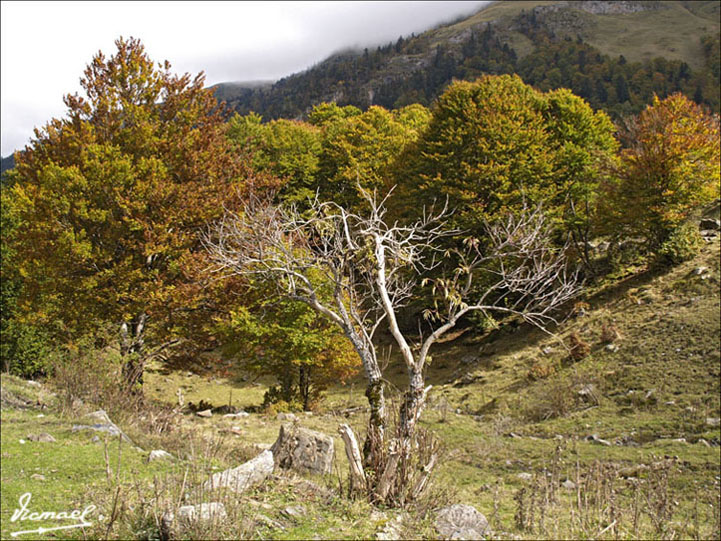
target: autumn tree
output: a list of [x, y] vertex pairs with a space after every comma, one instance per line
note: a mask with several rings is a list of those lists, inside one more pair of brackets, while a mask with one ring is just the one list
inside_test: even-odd
[[172, 75], [169, 62], [156, 66], [137, 39], [116, 40], [117, 52], [108, 59], [99, 51], [87, 68], [80, 82], [86, 96], [66, 95], [67, 116], [36, 130], [30, 145], [16, 155], [17, 180], [12, 190], [11, 205], [18, 224], [12, 239], [24, 285], [20, 304], [24, 317], [58, 327], [57, 338], [67, 340], [96, 330], [103, 322], [117, 325], [120, 348], [124, 361], [125, 383], [132, 389], [142, 383], [143, 366], [148, 355], [177, 341], [183, 322], [205, 306], [200, 289], [192, 285], [191, 270], [198, 259], [198, 231], [204, 224], [218, 217], [234, 192], [246, 178], [242, 165], [226, 137], [226, 117], [209, 90], [204, 89], [204, 75]]
[[719, 116], [710, 114], [681, 94], [675, 94], [663, 100], [655, 97], [652, 103], [629, 124], [625, 137], [628, 147], [621, 151], [618, 163], [610, 169], [610, 177], [604, 186], [604, 196], [601, 200], [607, 231], [617, 236], [643, 236], [652, 250], [658, 250], [677, 228], [687, 219], [694, 208], [712, 200], [719, 195], [719, 163], [720, 157]]

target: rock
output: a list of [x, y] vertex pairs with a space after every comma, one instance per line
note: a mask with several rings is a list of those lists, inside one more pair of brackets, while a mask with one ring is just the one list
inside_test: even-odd
[[542, 351], [543, 355], [548, 355], [552, 353], [553, 352], [553, 348], [549, 346], [544, 346], [546, 347], [543, 347], [541, 351]]
[[526, 472], [520, 472], [522, 473], [518, 473], [517, 476], [518, 478], [524, 481], [530, 481], [533, 477], [534, 476], [530, 473]]
[[300, 472], [320, 474], [328, 474], [332, 472], [332, 464], [334, 456], [334, 443], [332, 437], [322, 433], [290, 424], [283, 424], [280, 429], [278, 438], [271, 448], [277, 466], [284, 469], [294, 469]]
[[248, 417], [250, 414], [244, 411], [239, 411], [241, 412], [233, 413], [229, 413], [222, 416], [225, 418], [239, 418]]
[[152, 450], [148, 457], [148, 462], [159, 460], [171, 460], [174, 458], [173, 455], [163, 450]]
[[711, 445], [708, 441], [703, 438], [701, 438], [696, 442], [699, 444], [703, 445], [707, 447], [711, 447]]
[[523, 437], [513, 432], [509, 432], [508, 437], [512, 438], [513, 439], [519, 439]]
[[30, 476], [31, 479], [39, 481], [45, 481], [45, 476], [44, 476], [40, 474], [34, 474]]
[[87, 430], [102, 432], [106, 432], [112, 436], [121, 436], [124, 441], [132, 444], [132, 442], [110, 419], [104, 410], [98, 410], [84, 416], [82, 420], [94, 423], [90, 425], [80, 424], [72, 426], [72, 432]]
[[196, 505], [188, 505], [178, 508], [175, 512], [169, 511], [163, 514], [161, 521], [161, 539], [170, 539], [175, 538], [174, 527], [179, 522], [189, 523], [196, 522], [221, 521], [227, 518], [227, 513], [223, 503], [213, 502]]
[[713, 418], [710, 417], [706, 418], [706, 425], [712, 427], [717, 427], [721, 426], [721, 418]]
[[605, 347], [606, 350], [612, 352], [617, 352], [619, 348], [616, 344], [607, 344]]
[[302, 517], [306, 515], [306, 508], [302, 505], [296, 505], [294, 506], [288, 506], [283, 509], [282, 513], [287, 516], [291, 518], [298, 518]]
[[102, 441], [99, 436], [96, 435], [92, 437], [90, 441], [93, 443], [101, 443]]
[[702, 266], [700, 266], [695, 269], [694, 268], [693, 274], [699, 276], [697, 275], [701, 275], [707, 272], [708, 271], [708, 267]]
[[267, 449], [253, 459], [235, 468], [227, 470], [213, 475], [210, 480], [206, 481], [203, 486], [205, 491], [221, 488], [227, 488], [237, 493], [241, 493], [251, 487], [258, 484], [267, 478], [274, 470], [273, 452]]
[[561, 484], [562, 487], [568, 490], [574, 490], [577, 488], [576, 484], [572, 481], [568, 479], [564, 481]]
[[277, 414], [276, 419], [276, 420], [285, 421], [289, 421], [294, 422], [298, 420], [297, 416], [295, 414], [291, 413], [286, 413], [282, 412]]
[[204, 410], [196, 412], [196, 415], [202, 417], [207, 418], [212, 417], [212, 409], [208, 409]]
[[19, 439], [18, 442], [19, 440], [19, 444], [24, 444], [27, 442], [23, 439]]
[[378, 540], [385, 541], [403, 539], [402, 530], [403, 522], [407, 515], [404, 512], [395, 516], [386, 522], [381, 530], [377, 532], [375, 538]]
[[677, 439], [672, 439], [673, 442], [680, 443], [687, 443], [687, 440], [684, 438], [675, 438]]
[[47, 433], [41, 433], [39, 434], [28, 434], [27, 437], [28, 440], [36, 442], [45, 442], [49, 443], [56, 442], [56, 439], [51, 435]]
[[594, 443], [605, 446], [612, 446], [611, 442], [608, 442], [610, 441], [599, 438], [597, 434], [588, 435], [585, 439]]
[[717, 231], [721, 230], [721, 221], [717, 219], [709, 218], [702, 218], [699, 223], [699, 230], [713, 230]]
[[443, 538], [452, 539], [482, 539], [489, 531], [489, 525], [486, 517], [470, 505], [455, 504], [438, 511], [434, 524], [437, 531]]

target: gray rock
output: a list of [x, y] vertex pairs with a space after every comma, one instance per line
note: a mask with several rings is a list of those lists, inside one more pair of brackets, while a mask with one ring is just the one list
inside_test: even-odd
[[708, 271], [708, 267], [702, 266], [700, 266], [695, 269], [694, 268], [693, 274], [699, 276], [697, 275], [701, 275], [707, 272]]
[[161, 521], [161, 539], [172, 539], [176, 537], [176, 530], [179, 522], [187, 524], [197, 522], [221, 521], [227, 518], [227, 513], [223, 503], [213, 502], [196, 505], [190, 505], [182, 506], [175, 511], [168, 511], [163, 514]]
[[530, 481], [533, 477], [531, 473], [525, 472], [520, 472], [522, 473], [518, 473], [517, 476], [518, 478], [524, 481]]
[[702, 218], [699, 223], [699, 229], [702, 230], [717, 230], [715, 231], [721, 230], [721, 221], [717, 219], [709, 218]]
[[39, 481], [45, 481], [45, 476], [40, 474], [34, 474], [30, 476], [31, 479]]
[[210, 480], [206, 481], [203, 486], [205, 491], [221, 488], [227, 488], [237, 493], [241, 493], [251, 487], [260, 483], [268, 477], [273, 471], [274, 467], [273, 454], [271, 450], [266, 450], [253, 459], [235, 468], [227, 470], [213, 475]]
[[302, 472], [318, 474], [328, 474], [332, 472], [332, 466], [334, 455], [334, 443], [332, 437], [322, 433], [290, 424], [283, 424], [280, 429], [278, 438], [271, 448], [275, 461], [276, 466], [285, 469], [292, 469]]
[[212, 409], [208, 409], [204, 410], [196, 412], [196, 415], [202, 417], [207, 418], [212, 417]]
[[574, 490], [577, 488], [576, 484], [572, 481], [568, 479], [564, 481], [561, 484], [562, 487], [568, 490]]
[[612, 352], [617, 352], [619, 348], [616, 344], [607, 344], [605, 347], [606, 350]]
[[300, 518], [306, 515], [306, 508], [302, 505], [297, 505], [293, 506], [288, 506], [283, 509], [282, 513], [287, 516], [291, 518]]
[[223, 415], [224, 418], [239, 418], [248, 417], [250, 414], [244, 411], [242, 411], [235, 413], [231, 413]]
[[711, 447], [711, 445], [708, 441], [703, 438], [700, 438], [697, 442], [697, 443], [705, 446], [706, 447]]
[[112, 436], [121, 436], [124, 441], [132, 444], [130, 438], [126, 435], [113, 423], [104, 410], [98, 410], [84, 416], [82, 420], [93, 424], [78, 424], [72, 426], [72, 432], [76, 432], [86, 430], [109, 433]]
[[285, 530], [285, 526], [281, 523], [271, 518], [264, 514], [260, 513], [255, 516], [256, 523], [262, 526], [272, 529], [283, 531]]
[[171, 460], [174, 458], [173, 455], [163, 450], [152, 450], [148, 457], [148, 462], [159, 460]]
[[277, 414], [276, 419], [276, 420], [285, 421], [289, 421], [294, 422], [298, 420], [297, 416], [295, 414], [291, 413], [286, 413], [282, 412]]
[[593, 434], [586, 437], [586, 440], [595, 443], [599, 445], [608, 446], [612, 446], [611, 442], [608, 442], [610, 441], [599, 438], [597, 434]]
[[39, 442], [45, 442], [49, 443], [56, 442], [56, 439], [51, 435], [47, 433], [41, 433], [39, 434], [28, 434], [26, 438], [30, 441]]
[[710, 417], [706, 418], [706, 425], [712, 427], [717, 427], [721, 426], [721, 418], [713, 418]]
[[438, 511], [434, 524], [437, 531], [443, 538], [452, 539], [482, 539], [489, 531], [489, 525], [486, 517], [470, 505], [455, 504]]
[[388, 541], [392, 540], [403, 539], [403, 534], [402, 530], [404, 521], [407, 515], [406, 513], [400, 513], [389, 520], [384, 524], [382, 529], [377, 532], [375, 538], [381, 541]]

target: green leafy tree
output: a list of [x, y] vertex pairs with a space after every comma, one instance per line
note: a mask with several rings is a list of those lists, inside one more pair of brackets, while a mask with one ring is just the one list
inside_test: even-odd
[[198, 230], [217, 216], [247, 175], [226, 136], [225, 116], [209, 90], [204, 89], [204, 76], [172, 75], [169, 62], [155, 66], [138, 40], [116, 40], [117, 53], [109, 58], [98, 52], [80, 80], [86, 96], [66, 95], [67, 118], [53, 120], [37, 131], [31, 145], [17, 155], [17, 180], [12, 189], [11, 207], [18, 224], [12, 238], [19, 273], [24, 283], [18, 306], [25, 320], [57, 328], [56, 337], [68, 341], [97, 330], [100, 325], [111, 322], [117, 325], [127, 386], [135, 390], [142, 381], [143, 366], [149, 354], [176, 341], [184, 322], [200, 312], [204, 305], [202, 290], [196, 286], [192, 272], [198, 261]]
[[277, 383], [269, 388], [264, 399], [264, 404], [281, 410], [286, 409], [311, 411], [318, 405], [324, 391], [329, 384], [343, 382], [356, 374], [360, 363], [351, 345], [345, 340], [341, 331], [326, 319], [307, 306], [275, 295], [272, 286], [258, 282], [246, 283], [247, 290], [242, 296], [245, 303], [230, 310], [228, 317], [219, 323], [218, 330], [226, 339], [225, 351], [238, 357], [243, 367], [253, 373], [274, 377]]
[[542, 93], [525, 84], [518, 76], [484, 76], [474, 83], [458, 82], [451, 85], [438, 101], [428, 128], [406, 158], [408, 166], [398, 170], [397, 177], [407, 208], [414, 212], [436, 199], [448, 198], [450, 207], [456, 209], [452, 225], [464, 231], [464, 235], [481, 236], [484, 222], [520, 208], [525, 204], [543, 203], [549, 217], [561, 223], [569, 203], [583, 199], [592, 186], [599, 154], [607, 154], [615, 149], [612, 124], [604, 113], [596, 113], [580, 98], [565, 90]]
[[673, 233], [689, 216], [693, 209], [719, 196], [719, 119], [681, 94], [675, 94], [663, 100], [658, 98], [630, 124], [626, 136], [629, 146], [621, 152], [618, 163], [610, 169], [611, 177], [604, 185], [605, 193], [601, 200], [605, 223], [609, 232], [615, 235], [643, 236], [652, 250], [659, 250]]

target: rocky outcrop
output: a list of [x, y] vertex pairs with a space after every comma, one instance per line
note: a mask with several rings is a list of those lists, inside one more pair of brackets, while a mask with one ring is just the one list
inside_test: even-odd
[[161, 539], [166, 540], [173, 539], [178, 536], [178, 528], [182, 525], [186, 525], [196, 522], [218, 522], [227, 518], [227, 513], [223, 504], [214, 502], [182, 506], [174, 511], [168, 511], [162, 516], [161, 523]]

